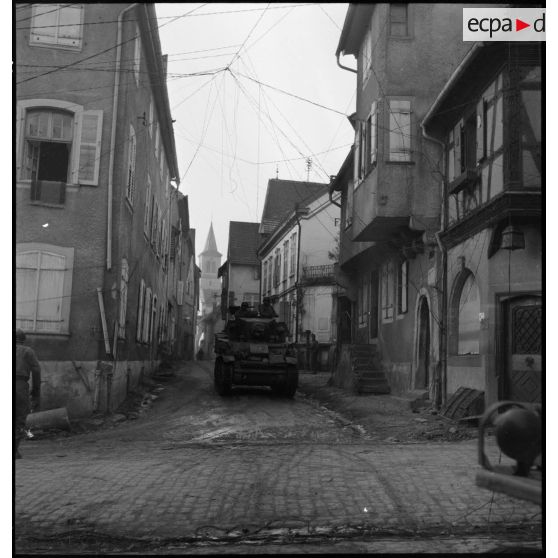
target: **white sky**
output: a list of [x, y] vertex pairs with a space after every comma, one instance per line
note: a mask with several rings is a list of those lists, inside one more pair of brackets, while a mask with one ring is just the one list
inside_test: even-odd
[[[283, 179], [307, 180], [306, 157], [312, 157], [311, 181], [329, 183], [329, 176], [337, 173], [353, 141], [353, 130], [345, 115], [354, 112], [356, 75], [337, 67], [335, 53], [348, 4], [241, 3], [156, 4], [163, 54], [168, 54], [168, 85], [181, 180], [180, 190], [189, 197], [190, 223], [196, 230], [196, 254], [202, 252], [212, 220], [219, 250], [226, 259], [229, 220], [256, 222], [260, 220], [268, 179], [278, 176]], [[342, 114], [313, 105], [252, 81], [246, 76], [337, 111]], [[233, 61], [229, 71], [221, 71], [213, 75], [189, 76], [184, 74], [221, 70]], [[189, 13], [193, 13], [172, 22], [172, 18]]]

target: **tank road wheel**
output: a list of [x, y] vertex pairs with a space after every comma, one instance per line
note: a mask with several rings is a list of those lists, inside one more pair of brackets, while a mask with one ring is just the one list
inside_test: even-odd
[[284, 396], [288, 398], [293, 398], [296, 392], [298, 385], [298, 370], [293, 366], [288, 366], [286, 374], [286, 380], [282, 391]]
[[214, 386], [217, 393], [222, 396], [226, 396], [230, 395], [232, 386], [232, 374], [231, 365], [223, 363], [222, 359], [218, 358], [215, 362], [214, 375]]

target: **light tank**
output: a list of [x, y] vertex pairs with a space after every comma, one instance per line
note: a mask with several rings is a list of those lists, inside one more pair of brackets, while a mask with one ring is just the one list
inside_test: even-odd
[[295, 347], [286, 340], [290, 333], [285, 323], [270, 317], [265, 317], [254, 310], [230, 306], [229, 315], [223, 332], [215, 334], [214, 350], [215, 354], [214, 383], [217, 393], [223, 396], [229, 395], [234, 386], [269, 386], [276, 394], [286, 397], [293, 398], [298, 385], [297, 355]]

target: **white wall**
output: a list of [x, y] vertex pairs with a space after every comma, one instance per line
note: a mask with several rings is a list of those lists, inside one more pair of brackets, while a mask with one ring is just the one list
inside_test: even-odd
[[260, 288], [260, 280], [254, 278], [254, 266], [230, 264], [229, 271], [229, 292], [234, 291], [235, 296], [233, 304], [238, 305], [244, 300], [244, 294], [259, 294]]
[[335, 252], [336, 250], [340, 218], [340, 208], [336, 206], [329, 201], [329, 195], [326, 194], [311, 204], [309, 215], [304, 217], [301, 221], [300, 267], [334, 264], [334, 262], [328, 256], [328, 252]]

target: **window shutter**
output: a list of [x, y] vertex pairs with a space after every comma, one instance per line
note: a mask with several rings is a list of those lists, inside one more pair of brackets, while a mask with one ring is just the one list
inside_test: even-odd
[[143, 324], [142, 341], [148, 344], [149, 340], [150, 322], [151, 316], [152, 292], [150, 288], [146, 288], [144, 311]]
[[141, 44], [140, 40], [139, 29], [136, 24], [136, 32], [137, 34], [135, 38], [134, 45], [134, 72], [136, 83], [139, 86], [139, 79], [141, 63]]
[[359, 182], [360, 158], [360, 134], [361, 124], [357, 122], [357, 127], [355, 131], [355, 140], [354, 163], [354, 185], [356, 186]]
[[128, 276], [128, 264], [126, 259], [122, 259], [121, 276], [120, 303], [119, 332], [119, 338], [125, 338], [125, 327], [127, 304]]
[[390, 151], [390, 160], [395, 161], [411, 161], [411, 106], [410, 101], [394, 100], [389, 100], [389, 129]]
[[157, 296], [153, 294], [152, 303], [152, 316], [150, 325], [150, 329], [148, 339], [148, 343], [151, 343], [152, 340], [154, 340], [157, 332], [156, 331], [157, 323], [156, 325], [157, 313]]
[[151, 185], [150, 180], [148, 175], [147, 183], [145, 199], [144, 218], [144, 232], [148, 239], [150, 235], [150, 227], [151, 195]]
[[79, 157], [78, 180], [80, 184], [89, 185], [98, 185], [98, 181], [101, 151], [101, 144], [103, 113], [103, 110], [91, 110], [82, 112], [81, 123], [81, 131], [79, 151]]
[[361, 122], [360, 127], [360, 157], [359, 155], [360, 163], [360, 172], [359, 177], [363, 179], [366, 175], [366, 162], [367, 156], [366, 151], [366, 122]]
[[22, 144], [22, 133], [25, 120], [25, 111], [22, 106], [18, 103], [16, 110], [16, 165], [17, 171], [16, 178], [20, 178], [20, 172], [22, 164], [22, 157], [23, 153]]
[[184, 285], [183, 281], [178, 280], [177, 285], [177, 304], [182, 306], [183, 302], [183, 297]]
[[478, 103], [476, 113], [477, 117], [476, 136], [476, 161], [478, 162], [482, 160], [486, 155], [485, 134], [485, 126], [486, 102], [483, 98]]
[[370, 164], [372, 165], [376, 162], [377, 158], [377, 102], [375, 101], [372, 105], [370, 120]]
[[132, 206], [134, 201], [135, 185], [135, 176], [136, 154], [136, 137], [134, 129], [131, 125], [130, 127], [129, 144], [128, 160], [127, 179], [127, 190], [126, 194]]
[[461, 153], [462, 133], [463, 121], [461, 120], [456, 126], [454, 130], [454, 149], [455, 173], [458, 177], [461, 173]]
[[136, 341], [141, 342], [142, 338], [143, 315], [143, 311], [145, 298], [145, 283], [143, 279], [141, 279], [140, 283], [138, 299], [137, 320]]

